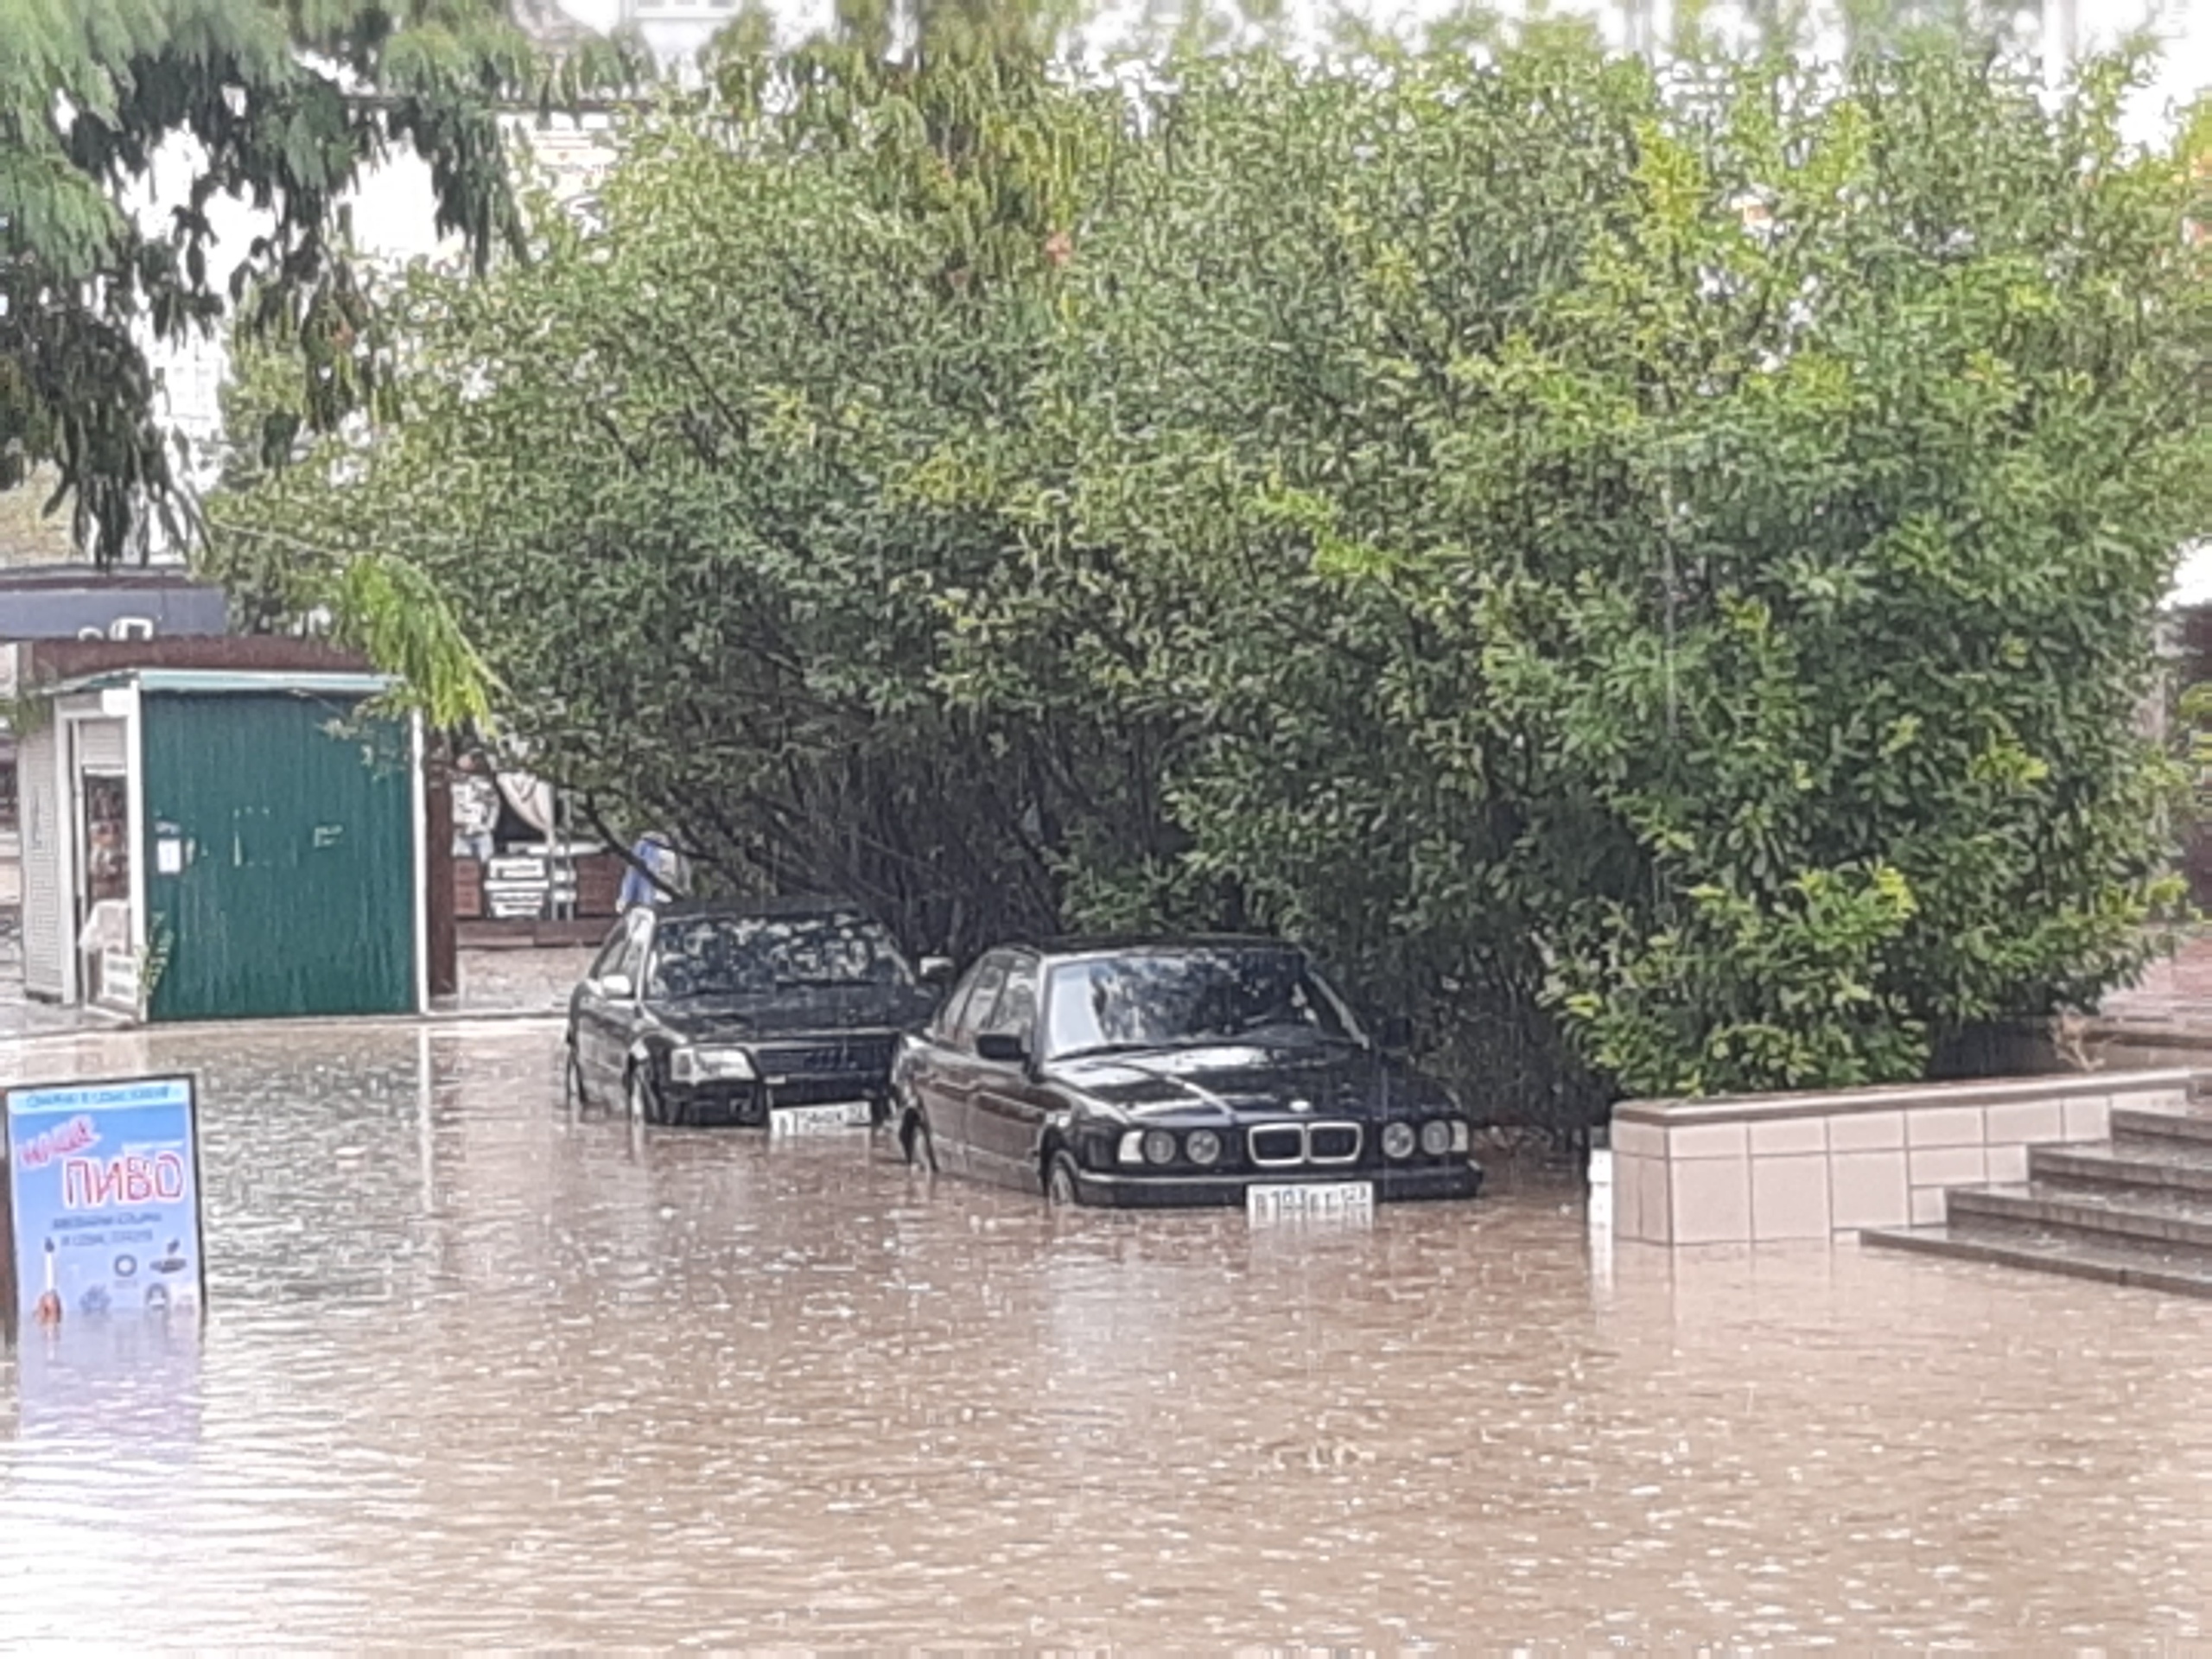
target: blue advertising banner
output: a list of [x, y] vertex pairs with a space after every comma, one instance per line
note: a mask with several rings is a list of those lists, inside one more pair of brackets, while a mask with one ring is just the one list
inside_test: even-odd
[[53, 1325], [83, 1317], [150, 1311], [199, 1312], [204, 1297], [195, 1096], [189, 1077], [15, 1087], [5, 1094], [10, 1230], [16, 1318], [26, 1324]]

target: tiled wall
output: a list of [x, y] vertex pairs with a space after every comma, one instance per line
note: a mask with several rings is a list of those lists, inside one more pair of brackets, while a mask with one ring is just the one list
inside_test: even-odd
[[2024, 1181], [2031, 1144], [2105, 1140], [2112, 1107], [2177, 1110], [2190, 1098], [2191, 1072], [2163, 1071], [1709, 1100], [1624, 1103], [1614, 1111], [1611, 1133], [1614, 1231], [1620, 1239], [1675, 1246], [1825, 1238], [1860, 1230], [1941, 1223], [1948, 1186]]

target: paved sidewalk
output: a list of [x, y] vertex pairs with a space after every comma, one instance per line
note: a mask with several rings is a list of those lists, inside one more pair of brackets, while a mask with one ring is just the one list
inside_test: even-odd
[[458, 954], [460, 991], [457, 997], [438, 999], [433, 1013], [466, 1018], [504, 1014], [538, 1014], [565, 1012], [571, 992], [597, 952], [597, 945], [581, 947], [461, 949]]
[[2107, 996], [2093, 1025], [2093, 1034], [2146, 1040], [2164, 1039], [2212, 1042], [2212, 931], [2184, 935], [2173, 956], [2152, 963], [2135, 986]]
[[[435, 1001], [431, 1018], [445, 1020], [540, 1016], [564, 1012], [570, 989], [582, 976], [594, 951], [588, 948], [470, 949], [459, 952], [460, 995]], [[128, 1029], [128, 1021], [101, 1011], [48, 1003], [29, 999], [23, 991], [18, 912], [0, 907], [0, 1039]]]

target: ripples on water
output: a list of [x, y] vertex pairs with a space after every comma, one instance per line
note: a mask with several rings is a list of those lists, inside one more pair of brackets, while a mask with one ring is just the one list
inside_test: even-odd
[[0, 1638], [336, 1645], [895, 1643], [1284, 1644], [1639, 1641], [2129, 1642], [2202, 1637], [2212, 1598], [2212, 1306], [1977, 1267], [1815, 1248], [1685, 1255], [1590, 1247], [1579, 1190], [1529, 1183], [1472, 1205], [1387, 1209], [1368, 1232], [1249, 1232], [1240, 1215], [1056, 1215], [1023, 1197], [911, 1175], [853, 1134], [796, 1141], [658, 1131], [563, 1113], [547, 1028], [155, 1033], [0, 1057], [34, 1077], [191, 1067], [201, 1074], [213, 1313], [205, 1333], [82, 1322], [0, 1363]]

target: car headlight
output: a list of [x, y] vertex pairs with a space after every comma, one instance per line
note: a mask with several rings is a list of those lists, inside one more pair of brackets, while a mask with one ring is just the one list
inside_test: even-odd
[[1221, 1136], [1212, 1130], [1199, 1129], [1192, 1132], [1185, 1139], [1185, 1147], [1186, 1155], [1192, 1163], [1203, 1166], [1211, 1166], [1217, 1162], [1222, 1155], [1223, 1143]]
[[1451, 1124], [1447, 1120], [1438, 1118], [1429, 1120], [1422, 1125], [1420, 1135], [1421, 1146], [1424, 1153], [1432, 1157], [1443, 1155], [1451, 1149], [1452, 1138]]
[[711, 1081], [754, 1079], [756, 1073], [749, 1054], [742, 1048], [684, 1046], [672, 1051], [670, 1075], [675, 1082], [686, 1084]]
[[1471, 1147], [1471, 1128], [1466, 1120], [1456, 1118], [1451, 1121], [1451, 1134], [1452, 1149], [1456, 1152], [1467, 1153]]
[[1382, 1133], [1381, 1144], [1386, 1157], [1395, 1160], [1402, 1160], [1411, 1155], [1414, 1148], [1416, 1139], [1415, 1131], [1410, 1124], [1399, 1121], [1394, 1121], [1386, 1124]]
[[1141, 1145], [1143, 1156], [1147, 1162], [1155, 1165], [1165, 1165], [1173, 1161], [1177, 1153], [1176, 1137], [1170, 1132], [1164, 1129], [1152, 1129], [1144, 1133]]
[[1121, 1135], [1117, 1149], [1117, 1160], [1122, 1163], [1134, 1164], [1141, 1161], [1144, 1131], [1137, 1129], [1129, 1129]]

